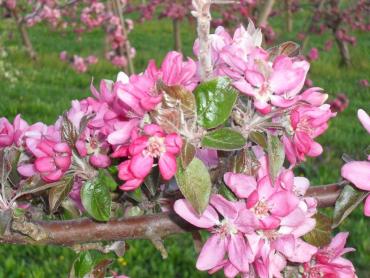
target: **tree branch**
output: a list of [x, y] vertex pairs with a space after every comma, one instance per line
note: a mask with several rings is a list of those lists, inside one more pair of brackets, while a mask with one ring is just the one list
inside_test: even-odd
[[[44, 236], [38, 238], [32, 237], [22, 234], [25, 229], [19, 229], [19, 225], [12, 224], [11, 231], [6, 232], [0, 239], [0, 243], [42, 245], [51, 244], [51, 245], [70, 246], [77, 244], [92, 242], [109, 241], [113, 241], [129, 239], [140, 239], [157, 240], [172, 234], [176, 234], [194, 231], [198, 229], [187, 222], [171, 211], [167, 213], [162, 213], [129, 218], [112, 220], [106, 223], [99, 223], [87, 218], [64, 221], [38, 221], [26, 222], [25, 225], [36, 227]], [[313, 186], [307, 191], [307, 196], [315, 197], [318, 202], [318, 207], [330, 207], [334, 205], [345, 183], [340, 183], [322, 186]]]

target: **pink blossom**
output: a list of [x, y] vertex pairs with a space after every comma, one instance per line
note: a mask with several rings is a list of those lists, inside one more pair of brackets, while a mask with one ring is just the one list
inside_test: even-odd
[[[352, 161], [347, 163], [342, 167], [341, 172], [342, 177], [346, 179], [352, 183], [358, 188], [366, 191], [370, 191], [370, 155], [367, 161]], [[364, 110], [360, 109], [358, 111], [358, 117], [364, 127], [370, 135], [370, 118]], [[370, 217], [370, 197], [369, 195], [365, 201], [364, 212], [366, 216]]]
[[0, 148], [3, 148], [12, 145], [14, 140], [14, 129], [13, 125], [9, 123], [9, 121], [5, 118], [1, 118], [0, 121]]
[[348, 260], [342, 257], [342, 255], [348, 252], [356, 250], [352, 248], [344, 248], [349, 233], [341, 232], [334, 237], [329, 245], [319, 249], [313, 257], [312, 261], [304, 264], [304, 271], [303, 278], [329, 277], [350, 278], [354, 278], [356, 277], [354, 265]]
[[27, 123], [22, 119], [20, 115], [17, 115], [14, 119], [13, 124], [12, 124], [5, 118], [1, 118], [0, 121], [0, 149], [6, 147], [10, 146], [14, 144], [15, 146], [20, 147], [22, 143], [22, 139], [25, 132], [28, 128], [29, 127]]
[[86, 59], [86, 62], [89, 64], [96, 64], [98, 62], [98, 58], [97, 57], [93, 55], [89, 55]]
[[314, 141], [314, 139], [323, 133], [328, 127], [328, 120], [337, 114], [332, 113], [328, 104], [324, 104], [318, 107], [307, 105], [303, 105], [298, 107], [292, 111], [290, 116], [291, 134], [290, 136], [284, 135], [283, 140], [287, 157], [291, 164], [294, 165], [299, 161], [303, 161], [306, 156], [315, 157], [321, 154], [323, 150], [320, 144]]
[[[256, 220], [252, 213], [238, 203], [228, 201], [220, 195], [213, 195], [210, 200], [210, 204], [200, 217], [185, 199], [176, 200], [174, 207], [175, 212], [192, 224], [198, 227], [209, 229], [213, 234], [207, 241], [203, 247], [199, 255], [196, 266], [200, 270], [211, 270], [223, 262], [225, 255], [227, 254], [228, 259], [237, 270], [237, 272], [248, 272], [249, 266], [253, 259], [250, 247], [244, 238], [243, 233], [253, 231], [256, 224]], [[219, 215], [224, 218], [220, 219]]]
[[87, 71], [87, 66], [83, 58], [77, 55], [74, 55], [73, 59], [73, 63], [72, 65], [75, 70], [80, 73], [83, 73]]
[[59, 56], [60, 58], [60, 60], [65, 61], [67, 61], [68, 57], [68, 55], [67, 51], [62, 51]]
[[145, 135], [140, 136], [132, 141], [129, 146], [128, 151], [130, 158], [129, 160], [122, 163], [119, 167], [119, 178], [126, 181], [120, 188], [124, 190], [131, 190], [139, 186], [150, 172], [153, 166], [155, 160], [158, 160], [158, 164], [161, 175], [166, 180], [171, 179], [175, 174], [177, 169], [176, 160], [176, 156], [181, 151], [182, 143], [181, 137], [176, 134], [165, 134], [159, 126], [152, 124], [144, 126]]
[[302, 88], [310, 65], [305, 61], [297, 61], [285, 56], [278, 56], [270, 67], [267, 62], [254, 63], [245, 70], [243, 79], [240, 79], [234, 82], [234, 86], [246, 95], [253, 97], [255, 106], [261, 113], [267, 113], [271, 111], [271, 104], [278, 107], [288, 107], [295, 103], [298, 99], [296, 96]]
[[310, 61], [314, 61], [318, 59], [319, 57], [319, 52], [317, 48], [311, 48], [311, 49], [308, 54], [307, 56]]
[[362, 87], [366, 88], [369, 87], [369, 83], [367, 79], [363, 79], [359, 81], [359, 83]]

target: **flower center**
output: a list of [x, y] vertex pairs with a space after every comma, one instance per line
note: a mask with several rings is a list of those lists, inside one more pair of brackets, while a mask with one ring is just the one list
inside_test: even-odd
[[311, 278], [319, 278], [323, 277], [323, 276], [319, 268], [315, 267], [313, 267], [309, 269], [308, 273], [308, 277]]
[[304, 132], [308, 134], [309, 134], [312, 138], [314, 134], [313, 133], [314, 130], [313, 129], [311, 126], [311, 125], [307, 118], [303, 118], [298, 124], [296, 130]]
[[166, 152], [166, 147], [164, 143], [165, 138], [163, 137], [153, 136], [149, 138], [148, 145], [146, 149], [144, 154], [146, 155], [150, 155], [151, 157], [156, 158], [160, 157], [162, 154]]
[[269, 215], [269, 208], [266, 202], [262, 201], [260, 201], [254, 206], [254, 210], [253, 208], [255, 214], [258, 218], [262, 218]]
[[238, 231], [236, 227], [226, 218], [222, 220], [219, 227], [218, 232], [224, 236], [229, 235], [234, 235], [238, 233]]

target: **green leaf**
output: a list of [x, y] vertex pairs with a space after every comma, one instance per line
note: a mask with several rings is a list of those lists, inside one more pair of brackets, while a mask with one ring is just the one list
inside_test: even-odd
[[212, 184], [211, 183], [210, 175], [207, 168], [201, 160], [194, 158], [185, 170], [182, 166], [180, 162], [178, 162], [178, 170], [176, 175], [176, 179], [178, 186], [180, 190], [184, 196], [191, 204], [196, 211], [200, 214], [202, 214], [209, 202], [211, 191]]
[[247, 149], [243, 149], [239, 151], [238, 150], [237, 154], [232, 157], [230, 165], [231, 165], [230, 170], [231, 172], [238, 173], [242, 173], [246, 175], [253, 176], [255, 175], [260, 167], [260, 164], [255, 155], [251, 150]]
[[88, 251], [84, 251], [86, 252], [81, 252], [75, 261], [74, 264], [73, 269], [74, 267], [74, 273], [76, 278], [82, 278], [89, 273], [90, 273], [94, 266], [94, 260], [90, 252]]
[[195, 156], [196, 152], [196, 148], [191, 144], [186, 141], [184, 143], [180, 154], [181, 164], [183, 168], [187, 168], [187, 167], [191, 162]]
[[339, 226], [346, 217], [348, 217], [351, 212], [367, 197], [369, 193], [367, 192], [360, 191], [356, 189], [350, 185], [346, 185], [343, 189], [335, 204], [333, 219], [333, 223], [332, 227], [333, 229]]
[[267, 148], [267, 140], [263, 133], [258, 132], [254, 131], [249, 134], [249, 139], [255, 143], [263, 148]]
[[225, 197], [227, 200], [232, 201], [237, 201], [238, 199], [234, 193], [230, 190], [228, 186], [226, 186], [223, 182], [219, 188], [218, 193]]
[[49, 207], [50, 213], [54, 213], [58, 208], [62, 202], [67, 196], [71, 190], [73, 185], [74, 179], [73, 175], [66, 175], [62, 180], [58, 181], [56, 185], [50, 189], [48, 198], [49, 202]]
[[272, 134], [267, 133], [267, 147], [269, 166], [269, 170], [271, 179], [273, 183], [274, 183], [277, 176], [283, 165], [285, 157], [284, 144], [280, 141], [279, 137], [271, 135]]
[[100, 169], [99, 172], [98, 176], [99, 182], [109, 188], [110, 191], [114, 191], [116, 190], [118, 185], [117, 183], [109, 172], [108, 170], [104, 169]]
[[100, 183], [98, 179], [96, 179], [91, 181], [87, 181], [83, 186], [81, 190], [81, 195], [82, 203], [84, 207], [89, 214], [91, 216], [95, 219], [99, 221], [108, 221], [110, 216], [112, 202], [110, 194], [108, 187]]
[[244, 147], [246, 143], [246, 141], [242, 134], [230, 128], [223, 128], [208, 133], [204, 136], [201, 143], [203, 147], [220, 150], [229, 151], [236, 150], [240, 149]]
[[73, 267], [74, 271], [73, 271], [76, 278], [85, 278], [87, 275], [94, 274], [90, 277], [104, 277], [104, 275], [102, 276], [105, 272], [106, 267], [112, 262], [114, 255], [110, 253], [106, 254], [103, 254], [97, 251], [93, 250], [91, 251], [84, 251], [80, 253], [74, 262]]
[[315, 215], [316, 224], [315, 228], [309, 233], [305, 235], [304, 236], [304, 240], [309, 243], [313, 245], [318, 247], [322, 247], [330, 243], [331, 239], [331, 233], [332, 219], [323, 214], [319, 212]]
[[237, 91], [233, 88], [231, 84], [229, 78], [221, 77], [204, 83], [200, 84], [196, 89], [194, 93], [196, 101], [197, 107], [197, 120], [200, 125], [208, 129], [217, 127], [226, 121], [229, 117], [238, 95]]

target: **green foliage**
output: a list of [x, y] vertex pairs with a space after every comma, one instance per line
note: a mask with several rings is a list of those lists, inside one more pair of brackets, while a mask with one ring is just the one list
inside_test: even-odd
[[203, 138], [201, 143], [203, 147], [219, 150], [230, 151], [236, 150], [240, 149], [244, 147], [246, 143], [246, 141], [242, 134], [230, 128], [223, 128], [207, 133]]
[[195, 97], [197, 106], [197, 111], [198, 123], [204, 127], [209, 129], [214, 128], [224, 123], [229, 117], [238, 95], [237, 91], [232, 87], [229, 79], [225, 77], [221, 77], [205, 82], [199, 85], [194, 92]]
[[178, 160], [178, 170], [176, 176], [176, 181], [180, 190], [184, 196], [191, 204], [194, 209], [201, 215], [208, 205], [212, 186], [210, 175], [207, 168], [201, 160], [194, 158], [185, 170], [182, 166], [182, 162]]
[[81, 190], [81, 197], [82, 203], [84, 207], [90, 216], [99, 221], [109, 221], [110, 216], [112, 201], [108, 187], [105, 184], [101, 183], [99, 179], [93, 179], [95, 180], [85, 182]]
[[[76, 43], [74, 33], [68, 33], [62, 36], [52, 32], [42, 24], [30, 29], [30, 36], [36, 50], [39, 54], [39, 58], [36, 62], [30, 61], [20, 46], [21, 42], [13, 22], [2, 19], [0, 23], [0, 33], [9, 35], [5, 27], [13, 26], [13, 38], [5, 41], [8, 52], [7, 63], [20, 73], [17, 77], [17, 82], [11, 84], [0, 75], [0, 115], [12, 118], [19, 113], [29, 122], [43, 121], [49, 124], [55, 122], [57, 116], [68, 108], [72, 99], [80, 99], [88, 96], [91, 77], [94, 77], [95, 85], [101, 79], [115, 79], [118, 70], [103, 60], [103, 34], [99, 31], [94, 31], [83, 36], [82, 40]], [[369, 89], [358, 85], [359, 79], [368, 79], [370, 67], [367, 59], [370, 47], [370, 43], [365, 34], [360, 34], [356, 47], [350, 47], [354, 66], [348, 69], [338, 67], [339, 61], [338, 51], [335, 47], [331, 52], [320, 51], [320, 59], [312, 63], [309, 77], [314, 81], [314, 85], [324, 88], [331, 99], [339, 92], [345, 92], [350, 100], [349, 107], [335, 119], [331, 120], [327, 133], [320, 137], [319, 142], [325, 147], [323, 155], [315, 159], [310, 159], [297, 170], [295, 174], [309, 176], [312, 185], [330, 183], [339, 179], [342, 153], [347, 153], [358, 159], [363, 159], [368, 136], [356, 118], [356, 109], [365, 107], [369, 100]], [[208, 273], [201, 273], [194, 268], [197, 255], [194, 250], [190, 235], [180, 235], [167, 238], [165, 242], [170, 257], [164, 262], [157, 250], [148, 241], [129, 241], [130, 249], [111, 268], [132, 277], [156, 277], [160, 278], [175, 277], [188, 278], [208, 277]], [[0, 256], [2, 260], [0, 266], [0, 277], [15, 278], [30, 277], [34, 278], [66, 277], [76, 256], [69, 248], [51, 247], [0, 245]], [[168, 19], [137, 24], [130, 36], [138, 54], [135, 60], [136, 71], [144, 70], [150, 58], [155, 58], [158, 64], [167, 52], [172, 49], [172, 23]], [[357, 251], [346, 256], [354, 262], [360, 278], [370, 277], [368, 262], [370, 261], [370, 238], [368, 234], [370, 222], [363, 214], [363, 206], [359, 206], [334, 232], [343, 231], [350, 231], [348, 246], [355, 247]], [[70, 67], [59, 60], [58, 55], [62, 50], [83, 55], [91, 54], [91, 50], [102, 59], [97, 65], [93, 65], [87, 73], [77, 74]], [[305, 18], [308, 14], [304, 11], [300, 11], [294, 15], [294, 32], [290, 33], [285, 32], [284, 17], [274, 17], [269, 20], [278, 36], [277, 43], [289, 40], [297, 41], [296, 36], [299, 31], [304, 30]], [[188, 27], [183, 24], [181, 31], [185, 56], [192, 56], [192, 45], [195, 35], [195, 26]], [[328, 37], [324, 34], [319, 36], [312, 36], [307, 47], [321, 47]]]

